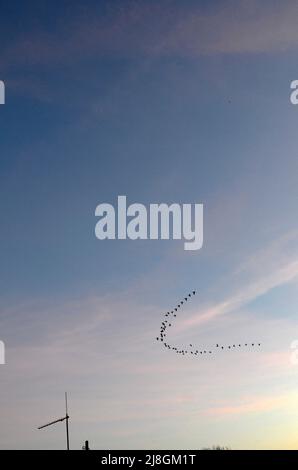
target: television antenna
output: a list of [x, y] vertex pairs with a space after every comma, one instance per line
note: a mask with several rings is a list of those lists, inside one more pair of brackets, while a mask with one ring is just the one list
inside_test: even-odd
[[65, 392], [65, 408], [66, 412], [64, 417], [58, 419], [48, 423], [37, 428], [39, 429], [39, 430], [57, 423], [65, 421], [66, 425], [66, 438], [67, 450], [69, 450], [69, 420], [68, 409], [67, 392]]

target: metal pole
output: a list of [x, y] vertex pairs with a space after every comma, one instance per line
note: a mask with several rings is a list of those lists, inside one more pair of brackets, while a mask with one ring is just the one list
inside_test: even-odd
[[66, 434], [67, 446], [67, 450], [70, 450], [69, 443], [69, 428], [68, 424], [69, 418], [68, 411], [67, 394], [67, 392], [65, 392], [65, 396], [66, 412]]
[[69, 434], [68, 421], [69, 417], [67, 415], [66, 420], [66, 430], [67, 446], [67, 450], [71, 450], [69, 448]]

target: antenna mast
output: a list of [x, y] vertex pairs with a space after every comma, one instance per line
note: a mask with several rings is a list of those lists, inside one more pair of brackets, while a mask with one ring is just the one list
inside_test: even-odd
[[69, 450], [70, 449], [69, 444], [69, 423], [68, 425], [69, 420], [68, 409], [67, 392], [65, 392], [65, 406], [66, 412], [65, 416], [56, 420], [50, 422], [46, 424], [39, 427], [38, 428], [39, 430], [57, 423], [65, 421], [66, 423], [66, 438], [67, 450]]

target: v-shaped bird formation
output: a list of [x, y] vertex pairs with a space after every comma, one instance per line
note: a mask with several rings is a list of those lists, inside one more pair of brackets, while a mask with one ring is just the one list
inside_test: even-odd
[[250, 343], [237, 343], [229, 345], [223, 345], [219, 343], [215, 344], [213, 348], [203, 349], [190, 343], [188, 347], [179, 348], [169, 343], [167, 339], [168, 335], [168, 329], [172, 327], [177, 317], [181, 312], [184, 307], [185, 307], [186, 303], [190, 301], [192, 297], [196, 295], [196, 291], [194, 290], [187, 294], [176, 306], [173, 310], [167, 311], [164, 315], [164, 319], [161, 323], [159, 336], [155, 339], [161, 343], [167, 349], [172, 351], [177, 354], [186, 355], [188, 354], [199, 357], [221, 351], [226, 350], [236, 350], [241, 348], [245, 349], [257, 347], [261, 347], [261, 343], [256, 342]]

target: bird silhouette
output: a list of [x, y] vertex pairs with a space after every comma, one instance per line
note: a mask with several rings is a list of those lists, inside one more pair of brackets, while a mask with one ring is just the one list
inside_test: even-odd
[[[199, 349], [193, 350], [191, 351], [187, 349], [179, 349], [171, 344], [170, 344], [165, 341], [167, 328], [172, 326], [172, 323], [169, 323], [167, 319], [161, 322], [160, 331], [159, 337], [156, 337], [156, 340], [161, 342], [168, 349], [173, 351], [178, 354], [182, 354], [183, 356], [189, 353], [193, 355], [203, 354], [207, 354], [207, 352], [212, 355], [212, 350], [206, 351], [199, 351]], [[187, 302], [191, 296], [196, 294], [196, 290], [193, 290], [182, 300], [180, 302], [172, 311], [168, 311], [163, 315], [167, 318], [171, 313], [175, 319], [177, 315], [178, 308], [182, 309], [184, 305], [184, 301]], [[221, 348], [221, 352], [224, 350], [224, 346], [220, 346], [216, 342], [216, 348]], [[236, 348], [236, 344], [227, 346], [227, 349]], [[261, 346], [261, 343], [251, 343], [251, 347], [254, 347], [256, 345]], [[194, 345], [191, 343], [189, 343], [190, 348], [194, 348]], [[249, 346], [248, 343], [245, 343], [245, 347]], [[239, 349], [243, 345], [238, 344]]]

